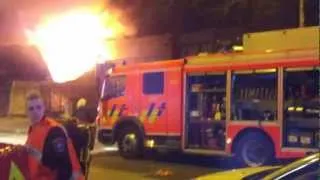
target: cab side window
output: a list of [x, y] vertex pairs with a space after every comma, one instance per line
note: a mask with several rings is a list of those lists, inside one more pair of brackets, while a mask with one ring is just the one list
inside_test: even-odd
[[231, 104], [232, 120], [259, 120], [272, 121], [276, 119], [277, 105], [277, 74], [276, 69], [268, 69], [264, 70], [238, 71], [233, 72], [232, 77], [232, 95], [231, 93], [232, 100]]
[[143, 74], [143, 93], [147, 95], [154, 94], [163, 94], [164, 90], [164, 72], [148, 72]]
[[125, 95], [126, 85], [126, 76], [124, 75], [115, 75], [117, 76], [112, 76], [105, 79], [102, 89], [102, 98], [113, 98], [120, 97]]

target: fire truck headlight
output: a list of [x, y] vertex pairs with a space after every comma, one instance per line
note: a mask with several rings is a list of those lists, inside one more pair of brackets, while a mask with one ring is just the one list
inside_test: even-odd
[[145, 147], [154, 148], [155, 144], [155, 142], [152, 138], [151, 140], [147, 140], [145, 145], [147, 146]]
[[97, 108], [97, 112], [101, 112], [99, 111], [103, 108], [101, 108], [101, 104], [98, 104]]
[[130, 134], [127, 136], [131, 139], [135, 139], [135, 134]]
[[232, 140], [231, 138], [227, 138], [226, 143], [229, 144], [233, 141]]
[[108, 69], [107, 74], [110, 75], [112, 74], [113, 70], [113, 68], [109, 68], [111, 69]]

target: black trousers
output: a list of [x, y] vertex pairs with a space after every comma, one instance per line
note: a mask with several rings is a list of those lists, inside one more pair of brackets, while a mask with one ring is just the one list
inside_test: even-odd
[[92, 157], [90, 153], [93, 150], [95, 142], [96, 128], [94, 125], [88, 124], [78, 124], [78, 129], [80, 130], [82, 139], [82, 147], [80, 147], [79, 158], [79, 159], [83, 174], [85, 175], [86, 179], [88, 179], [89, 172], [90, 166], [92, 159]]

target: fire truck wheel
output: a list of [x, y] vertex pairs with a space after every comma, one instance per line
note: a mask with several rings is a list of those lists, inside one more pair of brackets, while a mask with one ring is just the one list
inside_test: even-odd
[[274, 146], [272, 142], [264, 135], [262, 133], [254, 132], [249, 132], [249, 133], [240, 138], [237, 143], [235, 147], [235, 157], [236, 161], [240, 167], [247, 166], [251, 167], [255, 167], [269, 164], [273, 161], [274, 157]]
[[141, 134], [137, 129], [132, 127], [128, 127], [128, 128], [123, 129], [121, 133], [118, 141], [118, 145], [120, 154], [122, 157], [131, 159], [134, 158], [138, 158], [142, 156], [143, 152], [143, 139]]

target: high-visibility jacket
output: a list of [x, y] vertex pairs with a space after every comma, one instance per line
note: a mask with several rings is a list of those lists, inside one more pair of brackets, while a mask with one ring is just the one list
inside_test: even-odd
[[30, 180], [28, 164], [28, 153], [25, 147], [24, 147], [20, 145], [4, 144], [0, 143], [0, 180]]
[[69, 137], [67, 132], [62, 125], [55, 121], [47, 118], [45, 118], [38, 123], [32, 126], [32, 130], [29, 134], [27, 139], [26, 146], [29, 152], [29, 165], [31, 177], [32, 180], [56, 180], [56, 173], [51, 170], [43, 165], [42, 164], [42, 154], [46, 138], [51, 128], [56, 127], [60, 127], [64, 131], [67, 138], [67, 143], [70, 160], [72, 167], [72, 175], [71, 180], [83, 180], [84, 178], [81, 172], [81, 168], [78, 160], [76, 154], [75, 150]]

